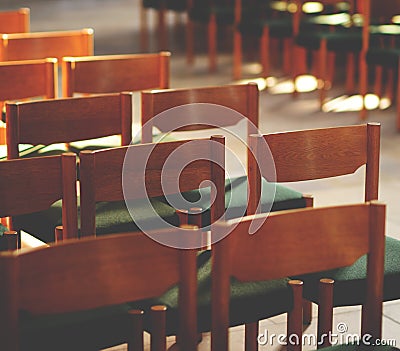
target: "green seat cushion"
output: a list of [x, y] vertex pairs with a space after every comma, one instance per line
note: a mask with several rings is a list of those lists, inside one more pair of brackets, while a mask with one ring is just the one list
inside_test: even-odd
[[[271, 210], [273, 211], [306, 207], [305, 200], [301, 193], [287, 187], [277, 184], [270, 183], [263, 179], [262, 184], [261, 211], [264, 212]], [[225, 219], [230, 219], [242, 217], [246, 214], [247, 204], [247, 193], [248, 185], [247, 176], [243, 176], [225, 180], [225, 209], [226, 207]], [[188, 201], [203, 209], [203, 226], [210, 226], [210, 202], [211, 190], [209, 187], [182, 193], [182, 196]], [[177, 202], [174, 196], [170, 196], [174, 204]], [[275, 190], [275, 198], [273, 196]]]
[[[139, 230], [137, 224], [133, 221], [124, 201], [118, 201], [114, 202], [100, 202], [96, 204], [96, 227], [97, 235], [103, 235], [116, 232], [135, 231]], [[20, 216], [16, 217], [16, 223], [18, 227], [47, 243], [54, 241], [54, 228], [62, 223], [62, 201], [60, 200], [53, 204], [48, 210]], [[178, 217], [175, 213], [174, 209], [166, 204], [162, 197], [151, 199], [151, 204], [158, 215], [170, 224], [179, 225]], [[153, 221], [155, 214], [149, 211], [146, 202], [138, 200], [134, 206], [135, 220], [145, 225]]]
[[[318, 302], [318, 282], [320, 278], [331, 278], [335, 280], [334, 291], [334, 305], [338, 306], [361, 305], [365, 299], [366, 285], [366, 270], [367, 258], [365, 254], [351, 266], [338, 269], [299, 276], [297, 278], [304, 281], [304, 297], [314, 302]], [[385, 269], [384, 282], [384, 301], [394, 300], [400, 298], [400, 241], [390, 237], [386, 237]]]
[[[239, 325], [259, 319], [263, 319], [283, 313], [287, 312], [292, 306], [292, 292], [291, 288], [287, 286], [288, 279], [278, 279], [280, 280], [243, 283], [231, 278], [230, 326], [234, 326]], [[211, 327], [211, 255], [210, 251], [202, 251], [198, 257], [198, 328], [199, 332], [209, 331]], [[179, 288], [176, 286], [158, 298], [145, 301], [132, 303], [131, 307], [136, 308], [140, 307], [147, 310], [151, 305], [160, 304], [167, 306], [167, 335], [175, 335], [177, 331], [178, 321], [178, 296]], [[146, 320], [146, 329], [150, 328], [150, 321]]]
[[[6, 242], [5, 242], [2, 240], [0, 240], [0, 247], [0, 251], [8, 250], [7, 249]], [[1, 224], [0, 225], [0, 239], [3, 235], [5, 231], [8, 231], [8, 228]]]
[[[150, 202], [155, 211], [149, 211], [149, 207], [146, 201], [142, 200], [135, 201], [131, 211], [134, 217], [133, 221], [124, 201], [110, 202], [101, 202], [96, 204], [96, 228], [98, 236], [115, 232], [132, 231], [138, 230], [138, 224], [143, 228], [150, 229], [163, 228], [166, 223], [154, 220], [160, 217], [169, 224], [177, 226], [179, 221], [174, 208], [168, 204], [171, 198], [161, 197], [153, 198]], [[47, 243], [54, 241], [54, 228], [62, 223], [62, 201], [57, 201], [47, 210], [16, 217], [16, 223], [18, 227]], [[244, 216], [247, 206], [247, 176], [226, 180], [226, 218], [229, 219]], [[272, 210], [280, 210], [305, 207], [305, 201], [301, 193], [277, 184]], [[205, 209], [203, 216], [204, 226], [208, 226], [210, 222], [210, 188], [204, 188], [183, 193], [183, 197], [192, 202], [200, 201], [196, 206]], [[262, 184], [262, 212], [270, 210], [274, 186], [264, 180]], [[187, 208], [177, 206], [177, 208]]]
[[189, 11], [189, 18], [193, 21], [203, 23], [208, 23], [211, 14], [214, 13], [216, 17], [217, 24], [225, 25], [229, 25], [234, 23], [234, 10], [233, 6], [212, 6], [214, 7], [206, 6], [203, 4], [198, 5], [194, 5]]
[[20, 331], [21, 341], [21, 350], [39, 350], [44, 351], [63, 350], [67, 351], [74, 350], [97, 350], [126, 342], [131, 329], [131, 323], [128, 313], [131, 305], [125, 304], [112, 306], [77, 312], [52, 315], [46, 315], [34, 316], [22, 311], [20, 315], [21, 325]]
[[297, 45], [304, 47], [310, 50], [318, 50], [322, 39], [326, 39], [327, 43], [327, 47], [328, 51], [341, 52], [358, 52], [361, 50], [362, 40], [362, 35], [361, 31], [357, 30], [351, 30], [338, 30], [334, 32], [318, 31], [305, 31], [301, 33], [297, 36], [295, 40]]
[[367, 51], [366, 58], [368, 65], [379, 65], [387, 67], [396, 68], [398, 67], [400, 55], [400, 49], [394, 49], [396, 48], [388, 49], [390, 48], [382, 49], [376, 48], [372, 48]]
[[187, 4], [185, 0], [170, 0], [166, 1], [158, 0], [143, 0], [143, 7], [145, 8], [149, 8], [158, 9], [161, 7], [162, 3], [165, 3], [166, 8], [171, 10], [178, 11], [185, 11], [187, 6]]

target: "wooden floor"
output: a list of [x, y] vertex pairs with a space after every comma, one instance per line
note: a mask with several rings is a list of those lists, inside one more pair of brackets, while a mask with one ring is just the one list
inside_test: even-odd
[[[74, 29], [91, 26], [95, 31], [95, 54], [140, 53], [139, 36], [139, 0], [32, 0], [27, 2], [20, 0], [1, 0], [0, 10], [30, 5], [31, 11], [31, 31]], [[268, 132], [353, 124], [358, 123], [358, 113], [353, 111], [331, 112], [341, 110], [344, 104], [326, 107], [330, 112], [319, 112], [317, 94], [313, 92], [302, 94], [294, 101], [288, 93], [290, 89], [290, 82], [280, 77], [273, 88], [262, 90], [260, 103], [261, 111], [260, 132]], [[381, 178], [379, 199], [388, 204], [387, 235], [400, 239], [400, 134], [395, 131], [395, 109], [391, 107], [386, 110], [375, 110], [370, 112], [368, 120], [382, 123], [382, 133]], [[169, 32], [170, 44], [169, 48], [172, 52], [171, 87], [184, 87], [227, 84], [232, 82], [232, 58], [230, 54], [231, 39], [227, 32], [222, 34], [224, 41], [218, 60], [218, 71], [214, 74], [208, 74], [204, 46], [200, 39], [205, 37], [199, 28], [198, 46], [199, 52], [193, 67], [186, 66], [184, 55], [183, 28], [178, 26], [178, 30]], [[354, 176], [324, 181], [307, 182], [296, 186], [297, 190], [315, 195], [316, 206], [363, 201], [362, 184], [364, 171], [359, 171]], [[400, 300], [384, 303], [383, 339], [395, 340], [400, 348]], [[357, 333], [359, 325], [359, 307], [335, 309], [334, 324], [345, 323], [349, 334]], [[285, 316], [278, 316], [262, 323], [259, 333], [285, 334]], [[231, 340], [234, 350], [243, 349], [241, 345], [243, 327], [236, 327], [231, 332]], [[250, 79], [257, 78], [257, 65], [247, 64], [245, 68], [245, 76]], [[276, 344], [261, 346], [261, 350], [274, 350], [283, 349], [282, 345]], [[304, 333], [316, 335], [315, 317], [311, 326], [306, 329]], [[208, 350], [209, 337], [205, 335], [199, 349]], [[329, 96], [333, 97], [341, 94], [341, 85], [329, 92]], [[157, 51], [155, 36], [151, 36], [150, 51]], [[260, 78], [257, 81], [261, 88], [271, 81]], [[315, 349], [315, 345], [304, 345], [304, 349]], [[350, 106], [353, 110], [357, 103], [350, 99]], [[111, 350], [127, 350], [124, 345]], [[172, 337], [169, 344], [173, 345]]]

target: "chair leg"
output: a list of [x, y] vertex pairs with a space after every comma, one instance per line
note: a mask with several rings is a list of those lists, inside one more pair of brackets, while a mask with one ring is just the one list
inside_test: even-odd
[[263, 77], [267, 77], [270, 73], [270, 59], [269, 55], [270, 39], [269, 28], [268, 26], [264, 26], [262, 35], [260, 41], [260, 59], [262, 67], [262, 73]]
[[320, 106], [321, 110], [322, 110], [326, 97], [326, 91], [328, 88], [329, 84], [327, 80], [326, 70], [327, 54], [327, 44], [326, 40], [322, 39], [321, 42], [319, 52], [319, 77], [317, 77], [319, 80], [319, 93]]
[[361, 53], [359, 56], [359, 88], [362, 99], [362, 104], [360, 112], [360, 120], [362, 121], [366, 120], [367, 116], [367, 110], [365, 104], [365, 100], [368, 88], [368, 68], [365, 56], [365, 53]]
[[328, 335], [332, 332], [333, 318], [333, 287], [334, 281], [331, 279], [320, 279], [319, 291], [318, 314], [318, 325], [317, 340], [321, 341], [321, 345], [320, 343], [317, 348], [321, 348], [331, 346], [329, 338], [324, 337], [322, 340], [322, 335]]
[[303, 300], [303, 325], [310, 325], [312, 320], [312, 302], [308, 300], [304, 299]]
[[144, 349], [143, 332], [143, 319], [144, 311], [140, 310], [133, 310], [129, 311], [130, 315], [132, 324], [132, 328], [131, 332], [129, 336], [128, 347], [128, 351], [143, 351]]
[[151, 351], [166, 351], [166, 306], [156, 305], [158, 306], [152, 306], [150, 311], [151, 315]]
[[237, 80], [241, 79], [242, 75], [242, 36], [238, 29], [234, 29], [233, 46], [233, 80]]
[[187, 64], [192, 65], [194, 64], [194, 23], [188, 17], [186, 25], [186, 60]]
[[168, 38], [167, 32], [167, 28], [165, 20], [166, 13], [165, 4], [163, 1], [162, 4], [158, 11], [158, 30], [157, 28], [158, 36], [158, 47], [159, 51], [167, 50], [167, 36]]
[[209, 72], [215, 72], [217, 67], [216, 57], [217, 53], [217, 29], [216, 16], [213, 12], [210, 16], [210, 18], [208, 26], [208, 46], [209, 68]]
[[293, 56], [292, 65], [292, 72], [293, 92], [292, 97], [295, 98], [298, 96], [298, 92], [296, 87], [296, 83], [298, 76], [307, 72], [307, 52], [305, 49], [298, 46], [294, 45], [292, 51], [293, 49]]
[[256, 351], [258, 350], [257, 337], [258, 337], [259, 325], [258, 321], [251, 323], [245, 324], [245, 351]]
[[140, 9], [140, 47], [142, 52], [148, 52], [149, 50], [149, 44], [148, 29], [147, 22], [148, 18], [147, 17], [147, 13], [146, 9], [142, 5]]
[[[302, 323], [303, 307], [303, 282], [299, 280], [291, 280], [287, 283], [291, 286], [293, 294], [293, 306], [292, 310], [288, 312], [287, 334], [289, 338], [287, 348], [288, 351], [302, 351], [302, 333], [303, 327]], [[292, 344], [295, 341], [299, 341], [298, 343]]]
[[284, 74], [290, 74], [291, 65], [292, 61], [292, 55], [293, 39], [291, 38], [285, 38], [283, 41], [283, 70]]

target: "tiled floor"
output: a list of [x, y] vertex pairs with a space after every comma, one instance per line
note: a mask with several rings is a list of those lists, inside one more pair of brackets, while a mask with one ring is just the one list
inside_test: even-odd
[[[140, 52], [138, 32], [139, 25], [138, 0], [33, 0], [29, 1], [15, 0], [1, 0], [0, 10], [26, 6], [31, 8], [31, 31], [72, 29], [91, 27], [95, 29], [95, 54], [131, 53]], [[261, 92], [260, 109], [261, 114], [260, 127], [261, 132], [267, 132], [351, 124], [358, 123], [357, 112], [333, 112], [323, 113], [318, 110], [318, 100], [315, 92], [303, 94], [296, 100], [292, 100], [290, 94], [276, 94], [277, 88]], [[368, 120], [382, 123], [380, 200], [387, 203], [387, 235], [400, 238], [400, 134], [395, 129], [395, 111], [393, 107], [383, 111], [372, 111], [369, 115]], [[194, 67], [188, 67], [185, 63], [181, 28], [177, 36], [170, 32], [172, 57], [171, 78], [171, 87], [205, 86], [231, 83], [232, 58], [227, 50], [219, 56], [218, 72], [214, 74], [207, 73], [207, 63], [204, 54], [198, 55]], [[300, 185], [296, 189], [315, 195], [316, 206], [335, 203], [363, 201], [362, 179], [364, 172], [359, 171], [353, 176], [325, 181], [308, 182]], [[383, 338], [393, 340], [400, 346], [400, 301], [385, 302], [384, 311]], [[349, 333], [356, 333], [359, 325], [359, 307], [335, 309], [335, 326], [345, 322]], [[274, 333], [278, 335], [285, 333], [285, 316], [279, 316], [262, 323], [260, 331], [268, 330], [270, 336]], [[231, 331], [231, 340], [234, 350], [240, 350], [243, 328], [239, 327]], [[283, 348], [275, 342], [275, 346], [262, 346], [261, 350], [277, 350]], [[209, 339], [206, 334], [199, 350], [207, 350]], [[316, 328], [314, 319], [312, 324], [304, 333], [315, 333]], [[224, 46], [229, 47], [231, 38], [226, 36]], [[124, 345], [111, 350], [127, 350]], [[341, 90], [329, 92], [332, 97]], [[155, 50], [154, 37], [150, 47]], [[286, 87], [284, 80], [279, 87]], [[266, 80], [258, 80], [262, 85]], [[249, 64], [246, 68], [255, 68]], [[307, 345], [304, 349], [312, 349]], [[169, 344], [173, 344], [172, 338]]]

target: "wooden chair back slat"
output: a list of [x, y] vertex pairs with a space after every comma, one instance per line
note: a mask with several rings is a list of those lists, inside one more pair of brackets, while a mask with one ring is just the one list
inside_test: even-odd
[[64, 57], [62, 65], [63, 85], [63, 96], [72, 96], [77, 93], [83, 94], [112, 93], [124, 91], [135, 91], [158, 88], [163, 89], [169, 87], [169, 68], [170, 52], [162, 52], [154, 54], [106, 55], [79, 57]]
[[117, 134], [121, 134], [121, 143], [128, 144], [132, 141], [132, 98], [131, 93], [122, 93], [118, 94], [107, 94], [95, 96], [58, 99], [6, 104], [8, 158], [18, 158], [18, 144], [22, 143], [35, 145], [39, 144], [48, 145], [56, 143], [66, 143], [103, 137]]
[[30, 8], [20, 8], [16, 10], [0, 11], [0, 32], [5, 34], [10, 33], [21, 33], [30, 31]]
[[35, 59], [42, 59], [50, 57], [54, 57], [61, 63], [63, 56], [82, 56], [93, 55], [94, 51], [93, 29], [81, 29], [83, 30], [67, 31], [35, 32], [6, 34], [1, 35], [0, 42], [0, 61], [11, 61]]

